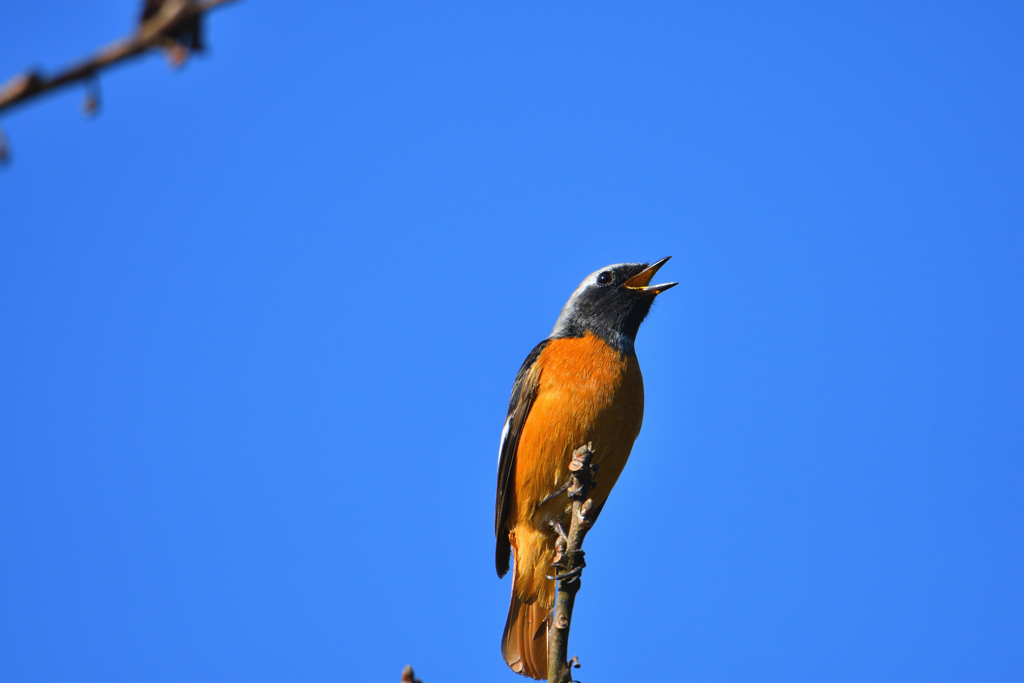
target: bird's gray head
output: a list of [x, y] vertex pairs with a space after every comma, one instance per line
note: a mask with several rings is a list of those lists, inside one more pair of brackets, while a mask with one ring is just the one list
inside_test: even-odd
[[564, 306], [549, 338], [581, 337], [590, 331], [624, 354], [635, 355], [634, 342], [640, 325], [648, 313], [656, 296], [679, 283], [649, 284], [655, 273], [670, 257], [666, 257], [654, 263], [624, 263], [611, 265], [596, 271], [583, 280]]

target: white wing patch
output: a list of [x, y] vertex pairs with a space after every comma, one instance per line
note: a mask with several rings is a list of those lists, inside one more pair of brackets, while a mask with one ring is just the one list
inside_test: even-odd
[[499, 448], [499, 459], [498, 463], [499, 473], [500, 475], [501, 455], [503, 451], [505, 443], [509, 433], [512, 416], [509, 415], [504, 425], [501, 435], [500, 443]]

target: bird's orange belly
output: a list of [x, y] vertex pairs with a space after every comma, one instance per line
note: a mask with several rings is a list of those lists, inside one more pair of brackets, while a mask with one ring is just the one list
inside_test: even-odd
[[538, 359], [541, 371], [537, 393], [522, 431], [517, 453], [513, 491], [516, 498], [510, 505], [516, 525], [525, 523], [538, 529], [550, 529], [551, 522], [564, 521], [567, 501], [564, 493], [540, 504], [560, 488], [568, 477], [568, 467], [573, 450], [592, 441], [595, 461], [599, 468], [591, 496], [596, 506], [602, 505], [623, 470], [642, 423], [644, 394], [642, 374], [635, 356], [624, 357], [595, 336], [589, 334], [584, 337], [552, 340]]

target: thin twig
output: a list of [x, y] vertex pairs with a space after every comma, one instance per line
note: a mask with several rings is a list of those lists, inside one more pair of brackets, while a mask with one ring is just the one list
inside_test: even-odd
[[401, 683], [423, 683], [421, 679], [415, 677], [415, 673], [411, 665], [406, 665], [402, 672]]
[[572, 478], [568, 491], [572, 504], [570, 527], [567, 535], [557, 538], [555, 565], [558, 569], [556, 600], [550, 638], [548, 644], [548, 683], [572, 683], [572, 669], [580, 666], [577, 657], [567, 660], [569, 633], [575, 597], [580, 587], [580, 575], [585, 564], [582, 543], [593, 522], [593, 502], [588, 496], [593, 487], [593, 476], [596, 466], [591, 464], [593, 452], [591, 443], [575, 450], [569, 467]]
[[134, 35], [115, 42], [100, 50], [91, 57], [48, 78], [36, 70], [13, 77], [0, 87], [0, 112], [32, 99], [42, 94], [79, 81], [88, 81], [102, 70], [115, 64], [138, 56], [161, 45], [163, 34], [219, 6], [237, 0], [203, 0], [191, 2], [168, 3], [169, 10], [160, 12], [142, 24]]

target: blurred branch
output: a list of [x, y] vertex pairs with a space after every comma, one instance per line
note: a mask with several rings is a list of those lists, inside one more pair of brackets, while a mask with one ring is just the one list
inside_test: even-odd
[[[49, 77], [35, 70], [14, 76], [0, 87], [0, 113], [43, 94], [77, 82], [92, 84], [84, 108], [86, 114], [94, 113], [98, 104], [94, 81], [99, 72], [121, 62], [140, 56], [155, 48], [167, 48], [174, 64], [180, 64], [188, 56], [188, 48], [174, 39], [175, 35], [183, 31], [198, 30], [198, 23], [204, 14], [217, 7], [237, 0], [163, 0], [154, 4], [149, 0], [144, 11], [145, 20], [141, 22], [135, 34], [106, 46], [89, 58]], [[0, 130], [0, 161], [6, 160], [8, 153], [6, 140]]]
[[560, 573], [554, 577], [557, 581], [557, 590], [553, 621], [553, 629], [548, 644], [548, 683], [572, 683], [572, 668], [581, 666], [575, 656], [567, 662], [568, 639], [575, 597], [580, 587], [580, 577], [585, 564], [582, 543], [593, 522], [593, 502], [588, 496], [593, 487], [593, 476], [598, 466], [590, 464], [593, 454], [592, 443], [576, 449], [569, 467], [572, 479], [568, 492], [572, 505], [570, 528], [567, 534], [563, 534], [561, 528], [556, 543], [556, 554], [554, 562]]
[[216, 7], [237, 0], [202, 0], [197, 2], [182, 1], [176, 2], [165, 2], [163, 8], [151, 18], [141, 24], [135, 35], [115, 42], [100, 50], [91, 57], [50, 77], [43, 76], [39, 71], [33, 71], [15, 76], [0, 88], [0, 112], [45, 93], [75, 82], [89, 80], [102, 70], [120, 62], [139, 56], [154, 48], [164, 47], [165, 36]]

